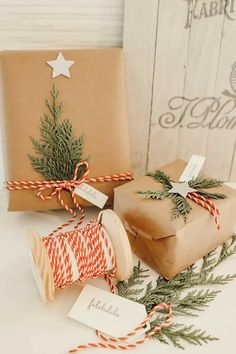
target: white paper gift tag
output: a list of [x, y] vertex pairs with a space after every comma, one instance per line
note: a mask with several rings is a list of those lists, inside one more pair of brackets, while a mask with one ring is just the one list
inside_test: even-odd
[[93, 204], [102, 209], [104, 206], [108, 198], [108, 196], [91, 186], [86, 183], [81, 183], [81, 185], [80, 186], [75, 188], [75, 193], [79, 196]]
[[179, 182], [183, 182], [187, 181], [187, 182], [191, 180], [192, 178], [196, 178], [201, 170], [204, 164], [206, 158], [204, 156], [196, 155], [192, 155], [192, 156], [182, 174], [179, 179]]
[[[81, 293], [72, 308], [69, 314], [69, 317], [113, 337], [118, 337], [125, 336], [141, 323], [147, 316], [146, 310], [144, 305], [135, 302], [114, 294], [108, 292], [90, 285], [85, 285]], [[147, 331], [148, 328], [143, 331]]]

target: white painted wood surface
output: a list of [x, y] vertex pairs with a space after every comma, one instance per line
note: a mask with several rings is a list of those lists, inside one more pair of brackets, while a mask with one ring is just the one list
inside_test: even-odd
[[[184, 29], [182, 22], [182, 18], [185, 11], [185, 5], [182, 1], [178, 2], [171, 0], [160, 1], [157, 29], [157, 34], [155, 64], [155, 69], [153, 73], [154, 80], [153, 101], [151, 116], [150, 139], [148, 155], [148, 159], [146, 167], [152, 169], [156, 169], [156, 166], [161, 166], [168, 162], [171, 162], [175, 157], [179, 139], [179, 129], [171, 130], [162, 129], [157, 121], [165, 108], [166, 102], [170, 96], [175, 96], [178, 92], [181, 96], [184, 89], [187, 62], [188, 58], [189, 34], [189, 30]], [[160, 154], [159, 151], [165, 151], [165, 154]], [[167, 23], [172, 24], [171, 26], [166, 26]], [[167, 16], [161, 16], [164, 12]], [[170, 80], [167, 77], [167, 71], [169, 76]], [[161, 134], [161, 139], [158, 138]]]
[[[133, 128], [133, 157], [138, 173], [142, 172], [146, 169], [154, 169], [177, 158], [188, 159], [193, 153], [204, 154], [207, 158], [204, 172], [226, 180], [236, 181], [236, 156], [235, 152], [236, 122], [236, 102], [235, 97], [228, 97], [222, 93], [226, 89], [234, 96], [236, 92], [231, 86], [230, 77], [232, 66], [236, 61], [236, 48], [233, 44], [236, 32], [236, 2], [232, 0], [227, 2], [206, 0], [157, 0], [148, 2], [139, 1], [137, 7], [132, 0], [126, 0], [125, 5], [124, 44], [129, 75], [128, 80], [130, 115]], [[145, 90], [145, 83], [153, 81], [152, 92]], [[156, 14], [156, 22], [152, 20], [152, 14]], [[149, 16], [141, 15], [146, 13], [148, 7]], [[225, 128], [230, 123], [233, 129]], [[141, 40], [138, 35], [142, 28]], [[138, 33], [135, 39], [133, 33]], [[155, 38], [149, 35], [155, 33]], [[143, 158], [143, 152], [148, 158]]]
[[[236, 125], [235, 129], [227, 131], [227, 134], [220, 134], [215, 130], [209, 131], [207, 154], [209, 158], [208, 172], [211, 169], [215, 175], [222, 175], [224, 179], [228, 178], [232, 181], [236, 181]], [[222, 31], [222, 35], [221, 46], [218, 61], [218, 67], [215, 84], [215, 89], [214, 96], [220, 96], [225, 88], [226, 89], [235, 94], [230, 86], [230, 77], [232, 66], [236, 61], [236, 47], [232, 43], [232, 39], [236, 37], [236, 19], [234, 23], [224, 20]], [[219, 165], [214, 162], [216, 157], [215, 150], [217, 145], [217, 158], [222, 163]], [[234, 109], [234, 116], [236, 116], [236, 109]]]
[[48, 48], [52, 49], [61, 48], [96, 47], [122, 46], [123, 20], [123, 10], [124, 0], [40, 0], [0, 0], [0, 50], [5, 49], [41, 49]]
[[130, 120], [131, 142], [131, 149], [132, 159], [135, 169], [138, 174], [144, 174], [146, 165], [149, 147], [150, 124], [152, 101], [154, 61], [156, 46], [156, 32], [158, 9], [158, 2], [154, 0], [145, 1], [141, 0], [125, 0], [125, 10], [124, 45], [126, 64], [126, 68], [128, 84], [128, 104]]
[[[88, 47], [122, 47], [123, 29], [124, 0], [20, 0], [0, 0], [0, 50], [37, 49], [75, 48]], [[0, 181], [4, 179], [3, 174], [3, 156], [1, 138], [1, 130], [0, 133]]]
[[[215, 94], [215, 86], [218, 69], [219, 55], [221, 48], [221, 41], [224, 18], [223, 16], [215, 16], [206, 21], [194, 21], [189, 29], [189, 37], [188, 56], [185, 74], [185, 83], [183, 92], [183, 96], [188, 98], [201, 97], [206, 98], [206, 104], [212, 102], [212, 98]], [[207, 155], [207, 159], [205, 171], [211, 175], [223, 178], [227, 180], [229, 176], [229, 171], [226, 171], [225, 175], [217, 173], [216, 168], [209, 169], [209, 166], [212, 160], [215, 167], [217, 165], [215, 159], [216, 154], [219, 151], [213, 143], [212, 147], [214, 148], [214, 153], [212, 157], [207, 154], [207, 147], [209, 139], [210, 130], [202, 127], [195, 129], [190, 129], [183, 125], [183, 128], [179, 127], [179, 135], [177, 147], [176, 156], [180, 156], [184, 158], [189, 159], [193, 151], [201, 155]], [[186, 3], [185, 6], [185, 11], [184, 18], [186, 15]], [[224, 160], [219, 160], [220, 165]]]

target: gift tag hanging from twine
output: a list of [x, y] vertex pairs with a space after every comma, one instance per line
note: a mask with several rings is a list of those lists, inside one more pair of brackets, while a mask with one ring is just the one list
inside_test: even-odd
[[[55, 289], [63, 288], [75, 282], [82, 282], [86, 280], [100, 277], [104, 277], [108, 282], [111, 292], [115, 293], [115, 287], [111, 280], [114, 276], [118, 281], [127, 280], [131, 274], [133, 266], [130, 246], [126, 232], [118, 216], [111, 210], [105, 210], [100, 213], [97, 220], [90, 221], [84, 228], [65, 233], [59, 233], [58, 235], [48, 236], [41, 239], [35, 232], [31, 232], [29, 239], [30, 239], [31, 258], [35, 278], [41, 297], [44, 302], [51, 302], [54, 298]], [[122, 337], [116, 338], [110, 338], [96, 330], [97, 335], [105, 342], [91, 343], [80, 345], [68, 352], [72, 353], [87, 348], [130, 349], [142, 344], [149, 339], [159, 330], [170, 325], [172, 321], [172, 310], [170, 306], [165, 304], [157, 304], [140, 324], [133, 331]], [[164, 311], [166, 318], [141, 339], [136, 340], [138, 332], [143, 331], [144, 327], [159, 310]], [[126, 339], [134, 337], [134, 343], [126, 343]]]
[[192, 155], [187, 165], [181, 175], [179, 179], [179, 182], [187, 182], [194, 178], [196, 178], [199, 174], [204, 164], [206, 159], [204, 156], [196, 155]]

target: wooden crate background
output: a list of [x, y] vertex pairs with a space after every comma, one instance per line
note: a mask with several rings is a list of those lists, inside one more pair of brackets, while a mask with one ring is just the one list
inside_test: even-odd
[[[236, 62], [236, 47], [234, 43], [236, 36], [236, 2], [232, 0], [227, 1], [193, 0], [126, 0], [125, 6], [124, 45], [126, 56], [128, 79], [129, 101], [132, 135], [132, 154], [137, 173], [143, 173], [147, 169], [152, 170], [177, 158], [189, 159], [192, 153], [206, 155], [207, 159], [204, 172], [226, 180], [236, 181], [236, 156], [235, 152], [236, 122], [236, 70], [233, 66]], [[177, 124], [183, 113], [185, 114], [181, 122]], [[191, 11], [196, 3], [195, 12]]]

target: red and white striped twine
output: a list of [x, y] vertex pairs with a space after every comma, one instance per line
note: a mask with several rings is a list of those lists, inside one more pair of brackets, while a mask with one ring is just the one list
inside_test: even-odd
[[[105, 342], [92, 343], [88, 343], [84, 345], [79, 345], [73, 349], [69, 350], [69, 353], [75, 353], [84, 349], [95, 348], [113, 349], [120, 350], [124, 350], [133, 349], [140, 345], [144, 344], [147, 340], [151, 338], [156, 332], [171, 325], [172, 321], [172, 310], [171, 306], [164, 303], [160, 304], [157, 304], [150, 312], [141, 324], [135, 328], [132, 332], [128, 333], [126, 336], [117, 338], [108, 337], [101, 333], [102, 332], [96, 331], [99, 338], [100, 338]], [[144, 327], [159, 310], [167, 310], [166, 319], [161, 323], [157, 325], [147, 334], [142, 338], [132, 343], [128, 344], [123, 342], [131, 339], [133, 336], [137, 335], [140, 330], [143, 330]]]
[[[87, 161], [82, 161], [75, 166], [74, 176], [72, 180], [58, 180], [56, 181], [42, 180], [27, 181], [23, 180], [19, 181], [9, 181], [5, 182], [6, 187], [9, 191], [20, 190], [34, 190], [38, 191], [36, 196], [45, 201], [49, 200], [56, 196], [63, 208], [67, 210], [72, 216], [67, 222], [61, 225], [56, 229], [49, 234], [50, 237], [55, 234], [75, 221], [77, 217], [76, 209], [80, 211], [80, 216], [79, 221], [75, 224], [74, 229], [77, 229], [79, 225], [81, 225], [84, 220], [85, 216], [85, 212], [78, 202], [76, 193], [75, 193], [74, 189], [79, 186], [83, 183], [108, 182], [131, 180], [133, 179], [133, 174], [130, 172], [110, 175], [88, 178], [86, 177], [89, 173], [89, 166]], [[62, 190], [66, 190], [70, 192], [74, 207], [77, 208], [74, 210], [69, 206], [62, 196]], [[85, 171], [81, 177], [77, 180], [77, 175], [78, 171], [81, 166], [85, 166]], [[50, 194], [47, 195], [43, 194], [47, 190], [51, 190]]]
[[[111, 292], [115, 294], [115, 286], [112, 282], [111, 278], [115, 276], [116, 270], [116, 263], [112, 245], [107, 232], [97, 220], [92, 220], [83, 228], [52, 236], [43, 237], [43, 243], [46, 249], [52, 269], [55, 288], [62, 288], [76, 282], [94, 278], [103, 277], [107, 280], [110, 287]], [[144, 343], [150, 338], [159, 330], [170, 325], [172, 321], [172, 310], [170, 306], [163, 303], [156, 305], [142, 322], [142, 323], [124, 337], [114, 338], [108, 337], [98, 331], [95, 333], [105, 342], [91, 343], [80, 345], [75, 348], [70, 350], [69, 353], [73, 353], [86, 348], [99, 348], [120, 349], [124, 350], [133, 348]], [[131, 344], [124, 343], [129, 339], [136, 335], [151, 319], [159, 310], [167, 310], [166, 320], [153, 328], [147, 335]]]
[[206, 198], [198, 193], [194, 192], [190, 192], [192, 193], [188, 193], [187, 197], [189, 198], [196, 203], [201, 206], [208, 210], [214, 218], [214, 221], [218, 230], [220, 230], [220, 225], [218, 217], [220, 215], [220, 211], [219, 210], [216, 206], [210, 199]]
[[107, 278], [114, 277], [116, 272], [116, 267], [115, 258], [111, 242], [107, 233], [103, 226], [96, 220], [92, 220], [83, 228], [56, 235], [43, 237], [43, 243], [48, 255], [52, 269], [55, 288], [63, 288], [75, 282], [99, 277], [103, 276]]

